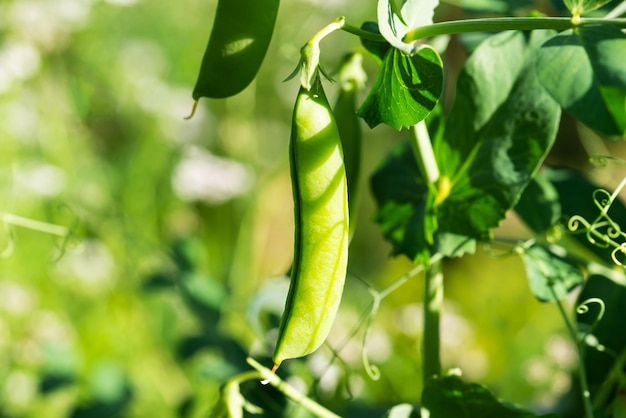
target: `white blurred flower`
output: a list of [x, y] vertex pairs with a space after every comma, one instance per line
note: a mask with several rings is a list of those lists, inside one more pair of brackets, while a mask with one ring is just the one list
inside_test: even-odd
[[253, 184], [253, 176], [250, 170], [242, 164], [236, 161], [216, 156], [207, 151], [202, 150], [196, 147], [190, 147], [185, 153], [172, 174], [172, 184], [175, 194], [184, 201], [204, 201], [211, 204], [220, 204], [249, 191]]
[[64, 190], [66, 183], [66, 177], [64, 171], [53, 165], [41, 162], [33, 162], [19, 166], [15, 179], [16, 185], [19, 190], [27, 190], [34, 194], [45, 197], [53, 197], [58, 195]]
[[[40, 125], [40, 116], [35, 108], [30, 104], [23, 100], [18, 101], [16, 100], [4, 103], [0, 108], [0, 112], [4, 117], [1, 129], [5, 130], [8, 134], [22, 143], [32, 143], [36, 141], [38, 128]], [[0, 91], [2, 91], [2, 80], [0, 80]]]
[[367, 351], [370, 361], [381, 363], [387, 360], [393, 353], [391, 342], [385, 329], [372, 328], [369, 335], [366, 343]]
[[32, 292], [21, 285], [13, 282], [5, 281], [0, 283], [0, 310], [4, 311], [12, 315], [21, 316], [28, 314], [34, 309], [35, 303], [35, 298]]
[[9, 405], [23, 407], [28, 405], [37, 394], [38, 386], [37, 378], [32, 374], [19, 370], [15, 370], [8, 375], [4, 383], [3, 397]]
[[545, 346], [546, 353], [561, 369], [569, 370], [573, 369], [577, 364], [577, 354], [573, 342], [565, 337], [559, 335], [555, 335], [548, 340]]
[[69, 324], [63, 321], [59, 314], [53, 311], [41, 310], [34, 313], [30, 319], [31, 321], [31, 336], [39, 342], [52, 341], [58, 344], [68, 344], [73, 337]]
[[552, 369], [550, 365], [546, 359], [542, 357], [535, 357], [528, 360], [524, 368], [524, 373], [527, 380], [531, 385], [538, 386], [545, 385], [550, 379], [552, 375]]
[[121, 6], [131, 6], [139, 2], [139, 0], [105, 0], [105, 2], [112, 5]]
[[52, 49], [65, 43], [70, 33], [85, 26], [89, 20], [93, 0], [57, 0], [53, 1], [31, 0], [21, 0], [13, 4], [8, 10], [9, 20], [14, 25], [13, 31], [24, 39], [29, 40], [45, 49]]
[[13, 41], [6, 44], [0, 49], [0, 93], [8, 91], [12, 86], [15, 81], [25, 80], [33, 76], [39, 71], [41, 59], [39, 51], [31, 44], [24, 42]]
[[110, 289], [114, 284], [115, 262], [112, 254], [105, 244], [97, 240], [93, 239], [84, 241], [77, 247], [67, 251], [57, 264], [59, 276], [59, 280], [75, 288], [91, 294], [98, 294]]

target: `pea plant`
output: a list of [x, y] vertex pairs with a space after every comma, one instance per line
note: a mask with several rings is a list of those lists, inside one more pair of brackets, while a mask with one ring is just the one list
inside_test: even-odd
[[[294, 258], [290, 273], [291, 283], [279, 329], [271, 370], [261, 361], [249, 358], [252, 369], [225, 382], [211, 417], [240, 417], [247, 413], [275, 416], [240, 390], [245, 381], [258, 384], [257, 393], [273, 390], [295, 403], [301, 416], [335, 417], [339, 416], [284, 380], [281, 365], [314, 352], [324, 343], [337, 313], [347, 273], [349, 244], [356, 227], [361, 169], [361, 121], [372, 129], [382, 124], [407, 136], [383, 157], [369, 181], [377, 209], [375, 219], [396, 256], [407, 256], [415, 267], [383, 290], [370, 289], [372, 301], [364, 321], [366, 342], [370, 325], [385, 297], [419, 273], [424, 272], [423, 333], [421, 352], [423, 390], [419, 404], [403, 403], [388, 408], [388, 417], [626, 417], [626, 280], [623, 273], [626, 251], [626, 208], [618, 198], [626, 179], [611, 193], [573, 171], [549, 167], [544, 163], [555, 142], [562, 116], [566, 113], [607, 141], [618, 141], [626, 136], [626, 20], [626, 3], [607, 0], [563, 0], [569, 16], [555, 17], [533, 12], [524, 17], [494, 17], [432, 22], [439, 0], [378, 0], [376, 19], [357, 26], [342, 16], [320, 29], [302, 46], [300, 63], [292, 75], [301, 85], [294, 107], [290, 146], [290, 164], [295, 213]], [[575, 387], [558, 411], [530, 411], [497, 398], [485, 385], [465, 381], [460, 370], [442, 370], [440, 327], [444, 296], [443, 262], [448, 259], [472, 255], [480, 245], [501, 256], [520, 256], [534, 297], [557, 306], [573, 342], [578, 363]], [[266, 53], [277, 17], [279, 0], [221, 0], [193, 94], [196, 106], [201, 97], [220, 99], [239, 93], [254, 79]], [[444, 57], [450, 36], [474, 33], [465, 41], [469, 56], [456, 79], [453, 103], [444, 101]], [[342, 33], [354, 36], [355, 46], [331, 76], [322, 64], [326, 38]], [[512, 210], [535, 235], [530, 239], [501, 239], [494, 231]], [[378, 63], [378, 74], [368, 85], [362, 64], [366, 58]], [[363, 370], [374, 380], [384, 371], [371, 364], [363, 344]], [[594, 155], [590, 161], [598, 167], [625, 163], [610, 155]], [[327, 101], [324, 86], [336, 81], [339, 92], [334, 106]], [[566, 302], [575, 299], [573, 313]]]

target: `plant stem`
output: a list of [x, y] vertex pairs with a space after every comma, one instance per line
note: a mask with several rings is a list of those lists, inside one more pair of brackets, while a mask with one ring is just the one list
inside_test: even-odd
[[[626, 28], [626, 18], [581, 18], [577, 21], [573, 21], [570, 17], [502, 17], [500, 18], [482, 18], [440, 22], [416, 28], [408, 32], [405, 37], [405, 43], [440, 35], [449, 35], [472, 32], [493, 32], [511, 30], [524, 30], [551, 29], [560, 31], [580, 26], [595, 24], [613, 25], [622, 28]], [[346, 23], [341, 29], [365, 39], [380, 42], [387, 42], [382, 35], [364, 30]], [[616, 11], [622, 13], [622, 9]]]
[[387, 42], [383, 36], [378, 33], [371, 32], [352, 25], [346, 22], [345, 22], [341, 29], [346, 32], [351, 33], [360, 37], [361, 38], [369, 40], [376, 42]]
[[439, 35], [447, 35], [471, 32], [484, 32], [514, 30], [531, 30], [542, 29], [565, 30], [580, 26], [595, 24], [609, 24], [621, 27], [626, 27], [626, 19], [582, 18], [575, 23], [571, 18], [563, 17], [505, 17], [501, 18], [486, 18], [450, 21], [442, 22], [416, 28], [408, 32], [405, 37], [405, 43]]
[[581, 388], [581, 393], [585, 414], [585, 418], [594, 418], [593, 408], [590, 395], [584, 361], [584, 347], [585, 341], [580, 341], [577, 332], [569, 318], [560, 300], [556, 295], [553, 288], [549, 287], [552, 291], [554, 298], [568, 330], [575, 344], [579, 367], [579, 377]]
[[[426, 268], [425, 275], [423, 325], [423, 344], [422, 363], [423, 379], [424, 385], [432, 376], [441, 374], [440, 347], [440, 319], [443, 302], [444, 288], [441, 257], [430, 261]], [[437, 193], [437, 184], [440, 174], [428, 130], [424, 120], [410, 128], [409, 133], [415, 156], [422, 176], [431, 193]]]
[[68, 228], [61, 226], [26, 218], [10, 213], [0, 214], [0, 218], [3, 222], [14, 225], [19, 226], [49, 234], [60, 236], [66, 236], [69, 232]]
[[424, 292], [423, 343], [422, 364], [424, 385], [433, 375], [440, 375], [441, 371], [440, 350], [440, 318], [442, 310], [444, 291], [442, 264], [440, 259], [431, 263], [426, 270]]
[[428, 186], [435, 186], [440, 174], [438, 168], [431, 141], [425, 121], [422, 121], [410, 128], [409, 133], [416, 158], [421, 172], [425, 181]]
[[322, 418], [341, 418], [341, 417], [312, 400], [282, 380], [269, 369], [264, 367], [255, 360], [249, 357], [247, 360], [248, 364], [258, 371], [266, 381], [286, 396], [316, 416]]

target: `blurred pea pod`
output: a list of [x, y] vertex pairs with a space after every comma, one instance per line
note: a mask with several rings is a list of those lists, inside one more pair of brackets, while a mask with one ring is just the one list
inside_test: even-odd
[[361, 167], [361, 151], [362, 131], [359, 119], [356, 113], [356, 96], [358, 91], [364, 88], [367, 76], [362, 66], [362, 53], [354, 52], [345, 57], [338, 71], [339, 93], [333, 110], [342, 144], [346, 169], [350, 222], [350, 239], [352, 239], [355, 229], [360, 198], [359, 193], [359, 183]]
[[272, 35], [277, 15], [280, 0], [219, 0], [212, 31], [202, 61], [198, 78], [192, 94], [193, 99], [197, 101], [200, 97], [223, 98], [237, 94], [250, 84], [255, 77], [266, 54]]
[[294, 260], [291, 272], [291, 282], [283, 315], [277, 344], [273, 357], [275, 371], [284, 359], [302, 357], [313, 352], [325, 341], [335, 317], [341, 300], [347, 269], [349, 234], [349, 216], [346, 177], [341, 142], [334, 116], [318, 76], [309, 91], [306, 87], [301, 87], [296, 100], [293, 116], [290, 145], [290, 160], [294, 207], [295, 234], [294, 243]]

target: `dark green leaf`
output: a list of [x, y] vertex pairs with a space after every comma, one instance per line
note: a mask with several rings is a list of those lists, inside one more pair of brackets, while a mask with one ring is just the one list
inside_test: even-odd
[[459, 257], [465, 254], [473, 254], [476, 249], [476, 241], [465, 236], [451, 233], [441, 232], [437, 234], [437, 246], [436, 248], [437, 252], [447, 257]]
[[[389, 43], [385, 42], [377, 42], [362, 38], [360, 38], [362, 44], [365, 49], [378, 59], [379, 63], [382, 63], [387, 53], [391, 47]], [[377, 22], [366, 21], [361, 25], [361, 29], [370, 32], [377, 34], [381, 34], [380, 33]]]
[[429, 246], [426, 239], [426, 235], [432, 235], [434, 231], [428, 221], [432, 222], [433, 216], [427, 213], [428, 201], [428, 190], [423, 180], [419, 175], [419, 169], [410, 145], [408, 141], [404, 141], [393, 149], [373, 175], [371, 181], [373, 193], [378, 205], [378, 212], [375, 219], [380, 223], [385, 238], [394, 245], [393, 250], [393, 255], [406, 254], [410, 259], [425, 261], [430, 257]]
[[404, 254], [417, 261], [426, 261], [434, 251], [447, 256], [457, 256], [474, 250], [475, 240], [489, 239], [492, 228], [498, 225], [507, 211], [513, 207], [550, 148], [555, 136], [559, 118], [559, 108], [538, 83], [532, 71], [526, 71], [528, 63], [511, 60], [510, 56], [530, 57], [527, 48], [535, 48], [542, 40], [541, 35], [535, 35], [528, 43], [522, 33], [507, 33], [495, 36], [477, 50], [459, 77], [456, 102], [444, 126], [439, 117], [431, 118], [430, 125], [435, 154], [442, 176], [436, 194], [425, 183], [418, 168], [413, 151], [408, 143], [396, 147], [373, 176], [372, 187], [379, 208], [376, 219], [381, 225], [384, 235], [393, 245], [393, 254]]
[[552, 253], [540, 245], [533, 245], [522, 252], [522, 259], [524, 264], [531, 289], [536, 298], [544, 302], [550, 302], [566, 297], [572, 289], [583, 282], [583, 277], [580, 269]]
[[575, 31], [566, 31], [547, 41], [539, 50], [537, 56], [536, 68], [540, 81], [558, 103], [571, 114], [591, 128], [607, 136], [620, 137], [626, 135], [626, 67], [623, 62], [626, 55], [626, 35], [620, 29], [607, 25], [580, 27]]
[[392, 243], [394, 255], [404, 254], [416, 262], [426, 262], [433, 253], [437, 252], [449, 257], [456, 257], [475, 251], [475, 241], [466, 237], [450, 233], [434, 234], [437, 230], [437, 218], [433, 208], [435, 198], [429, 192], [422, 178], [409, 141], [404, 141], [393, 149], [373, 175], [371, 181], [373, 193], [379, 207], [376, 219], [380, 224], [386, 239]]
[[530, 182], [522, 194], [520, 199], [515, 207], [516, 212], [528, 227], [538, 234], [544, 233], [557, 223], [561, 215], [561, 207], [558, 194], [555, 188], [545, 177], [542, 173], [538, 173]]
[[458, 77], [456, 87], [456, 95], [454, 105], [447, 119], [451, 119], [446, 126], [446, 136], [440, 141], [435, 141], [434, 146], [439, 159], [438, 163], [442, 175], [451, 178], [458, 172], [465, 161], [465, 156], [469, 154], [475, 145], [476, 133], [486, 125], [509, 95], [514, 84], [525, 62], [521, 59], [511, 59], [511, 57], [521, 57], [525, 55], [525, 38], [521, 32], [506, 32], [489, 38], [480, 44], [467, 61]]
[[438, 216], [442, 231], [463, 235], [482, 240], [490, 238], [490, 229], [498, 225], [509, 209], [513, 207], [552, 146], [557, 131], [560, 113], [558, 105], [550, 98], [538, 82], [527, 61], [525, 66], [511, 63], [511, 56], [527, 56], [528, 51], [549, 34], [542, 32], [530, 38], [528, 47], [524, 48], [524, 37], [519, 33], [505, 33], [497, 35], [476, 50], [471, 61], [459, 77], [456, 101], [446, 124], [446, 133], [441, 141], [435, 142], [435, 150], [440, 166], [441, 175], [448, 178], [451, 184], [449, 195], [438, 207]]
[[472, 418], [476, 417], [485, 418], [523, 418], [538, 417], [534, 413], [499, 402], [495, 397], [486, 387], [475, 383], [467, 383], [457, 376], [451, 375], [443, 377], [436, 377], [430, 380], [422, 392], [422, 411], [427, 410], [430, 418]]
[[204, 274], [194, 272], [192, 273], [183, 273], [181, 276], [181, 280], [180, 284], [183, 290], [194, 300], [204, 305], [204, 306], [218, 310], [227, 297], [227, 293], [223, 285], [218, 281]]
[[410, 56], [394, 48], [390, 48], [386, 55], [373, 87], [366, 99], [358, 111], [358, 115], [364, 119], [371, 129], [382, 122], [396, 129], [414, 125], [421, 121], [430, 113], [437, 103], [442, 90], [443, 80], [442, 63], [440, 58], [434, 49], [427, 47], [419, 50], [416, 55]]

